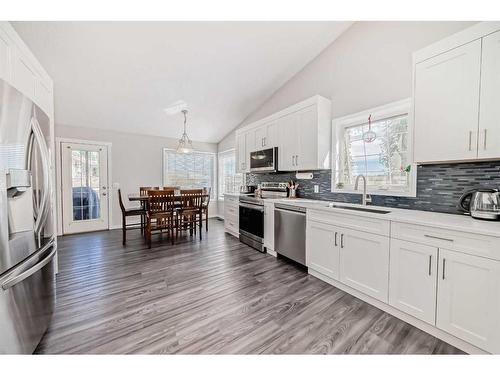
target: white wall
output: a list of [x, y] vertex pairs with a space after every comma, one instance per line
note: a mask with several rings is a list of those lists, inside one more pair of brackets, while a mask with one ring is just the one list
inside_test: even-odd
[[[474, 24], [474, 22], [357, 22], [328, 47], [317, 57], [269, 98], [262, 107], [236, 127], [240, 127], [269, 115], [295, 103], [317, 94], [332, 99], [332, 117], [338, 117], [411, 96], [412, 82], [412, 52]], [[218, 145], [219, 152], [235, 146], [234, 131], [226, 136]]]
[[[112, 181], [110, 181], [109, 186], [113, 183], [119, 183], [125, 202], [128, 193], [138, 193], [140, 186], [162, 186], [162, 148], [177, 148], [178, 139], [158, 137], [82, 127], [56, 125], [55, 132], [57, 138], [71, 138], [112, 143]], [[112, 218], [111, 227], [121, 226], [121, 213], [118, 202], [117, 194], [112, 194]], [[206, 143], [192, 142], [196, 151], [217, 152], [217, 145], [213, 143]], [[214, 215], [218, 212], [215, 202], [211, 206], [210, 215]]]

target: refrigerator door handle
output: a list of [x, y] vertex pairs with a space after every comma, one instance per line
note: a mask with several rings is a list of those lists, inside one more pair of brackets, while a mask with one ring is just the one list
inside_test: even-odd
[[[39, 207], [35, 208], [36, 216], [34, 229], [39, 238], [40, 243], [43, 228], [49, 210], [50, 190], [50, 177], [49, 154], [42, 131], [36, 117], [32, 117], [31, 124], [32, 133], [38, 145], [41, 156], [43, 179], [42, 196], [38, 199]], [[34, 145], [33, 140], [29, 140], [30, 149], [27, 154], [31, 156]], [[30, 165], [31, 161], [27, 160], [28, 167], [32, 167]]]
[[3, 290], [7, 290], [11, 288], [17, 284], [23, 281], [37, 272], [47, 265], [53, 258], [57, 252], [57, 248], [53, 239], [51, 239], [44, 247], [41, 251], [42, 252], [52, 247], [52, 251], [45, 257], [39, 262], [30, 268], [19, 274], [3, 282], [1, 286]]

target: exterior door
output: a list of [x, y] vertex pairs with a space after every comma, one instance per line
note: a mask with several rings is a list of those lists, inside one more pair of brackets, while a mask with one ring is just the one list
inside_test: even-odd
[[108, 207], [109, 202], [107, 146], [75, 143], [61, 143], [62, 167], [61, 173], [62, 185], [63, 229], [64, 234], [102, 230], [109, 229]]
[[441, 249], [439, 249], [439, 264], [437, 310], [437, 327], [480, 348], [493, 353], [500, 353], [500, 262], [484, 258]]
[[438, 248], [395, 239], [391, 239], [390, 252], [390, 270], [389, 303], [396, 308], [420, 319], [432, 325], [435, 325], [435, 313], [436, 305]]
[[416, 162], [448, 161], [473, 159], [477, 158], [477, 142], [479, 103], [481, 53], [481, 40], [477, 40], [416, 64], [415, 71], [415, 126], [414, 157]]

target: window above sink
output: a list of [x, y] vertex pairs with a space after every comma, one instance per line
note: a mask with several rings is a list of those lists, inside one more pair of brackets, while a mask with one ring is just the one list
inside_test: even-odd
[[357, 176], [361, 174], [367, 177], [367, 194], [398, 196], [416, 196], [416, 169], [413, 164], [412, 141], [412, 119], [410, 114], [411, 100], [406, 99], [340, 118], [334, 119], [332, 123], [332, 192], [341, 193], [360, 193], [354, 189], [354, 183]]

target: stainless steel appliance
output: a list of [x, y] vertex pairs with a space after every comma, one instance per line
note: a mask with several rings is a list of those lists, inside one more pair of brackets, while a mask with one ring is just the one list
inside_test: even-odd
[[51, 186], [52, 174], [50, 160], [51, 151], [48, 146], [50, 138], [50, 122], [48, 116], [28, 98], [4, 81], [0, 80], [0, 333], [0, 353], [32, 353], [38, 344], [50, 321], [53, 312], [55, 300], [55, 267], [56, 243], [54, 232], [53, 192]]
[[305, 255], [306, 241], [305, 237], [306, 231], [306, 209], [301, 207], [277, 203], [276, 202], [274, 211], [275, 237], [275, 251], [279, 254], [284, 256], [302, 265], [305, 265]]
[[459, 201], [460, 208], [469, 213], [474, 218], [489, 220], [500, 220], [500, 192], [496, 189], [474, 189], [463, 194]]
[[279, 199], [280, 198], [286, 198], [287, 194], [287, 183], [281, 182], [262, 182], [260, 185], [261, 196], [249, 195], [240, 196], [239, 201], [239, 238], [241, 242], [245, 243], [261, 252], [266, 252], [263, 245], [264, 233], [264, 200], [271, 198]]
[[240, 188], [240, 193], [247, 194], [251, 194], [255, 192], [256, 188], [256, 186], [254, 185], [242, 185]]
[[250, 172], [276, 172], [278, 169], [278, 147], [271, 148], [257, 151], [250, 152]]

